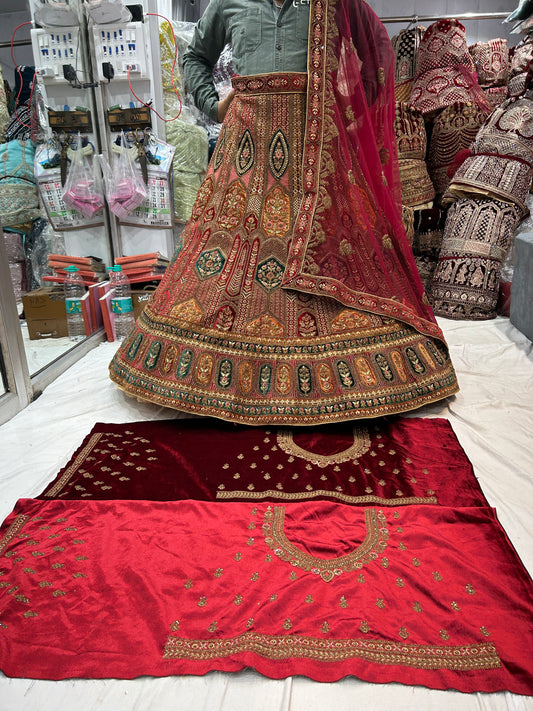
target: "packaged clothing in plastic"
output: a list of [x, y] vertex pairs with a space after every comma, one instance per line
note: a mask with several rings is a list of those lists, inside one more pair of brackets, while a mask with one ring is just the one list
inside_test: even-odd
[[121, 136], [120, 145], [114, 143], [114, 153], [111, 165], [101, 158], [105, 187], [106, 197], [110, 210], [120, 219], [124, 219], [142, 203], [147, 194], [147, 188], [142, 176], [140, 167], [136, 162], [138, 150], [134, 147], [129, 148], [123, 132]]
[[90, 156], [85, 154], [80, 134], [75, 146], [70, 153], [71, 161], [62, 197], [65, 203], [86, 217], [91, 218], [103, 208], [104, 202], [101, 177], [96, 161]]

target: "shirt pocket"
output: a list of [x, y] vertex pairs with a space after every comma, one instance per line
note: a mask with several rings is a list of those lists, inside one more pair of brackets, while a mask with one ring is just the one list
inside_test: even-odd
[[240, 57], [244, 54], [257, 50], [262, 40], [262, 13], [260, 8], [249, 8], [236, 14], [233, 18], [232, 41], [233, 53]]

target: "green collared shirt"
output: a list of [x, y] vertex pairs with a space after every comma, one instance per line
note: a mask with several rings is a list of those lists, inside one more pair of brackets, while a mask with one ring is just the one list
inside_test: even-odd
[[290, 71], [305, 72], [307, 68], [307, 54], [309, 15], [309, 0], [286, 0], [280, 10], [272, 0], [211, 0], [196, 27], [193, 38], [184, 55], [183, 63], [186, 82], [197, 106], [213, 120], [217, 120], [217, 106], [219, 98], [214, 86], [212, 71], [226, 43], [231, 43], [234, 73], [240, 76], [275, 72]]

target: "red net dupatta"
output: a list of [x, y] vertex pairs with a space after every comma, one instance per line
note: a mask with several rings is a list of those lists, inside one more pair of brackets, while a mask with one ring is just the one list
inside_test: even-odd
[[400, 187], [396, 141], [393, 129], [394, 113], [394, 52], [385, 28], [367, 4], [361, 0], [311, 0], [311, 11], [308, 64], [307, 129], [302, 169], [304, 194], [291, 243], [284, 281], [284, 287], [333, 298], [350, 307], [406, 322], [422, 333], [444, 340], [425, 295], [401, 219]]

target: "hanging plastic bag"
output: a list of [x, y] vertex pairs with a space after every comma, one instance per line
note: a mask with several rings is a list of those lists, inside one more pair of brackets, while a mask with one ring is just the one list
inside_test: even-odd
[[65, 204], [88, 218], [92, 218], [104, 205], [103, 193], [100, 175], [96, 162], [86, 154], [80, 134], [78, 134], [78, 139], [75, 148], [70, 150], [68, 155], [72, 159], [69, 169], [62, 198]]
[[111, 167], [102, 157], [101, 160], [104, 178], [106, 197], [110, 210], [120, 219], [124, 219], [143, 202], [147, 195], [147, 188], [142, 177], [140, 166], [134, 162], [137, 155], [137, 150], [128, 148], [123, 132], [122, 134], [120, 144], [115, 151], [113, 163]]

